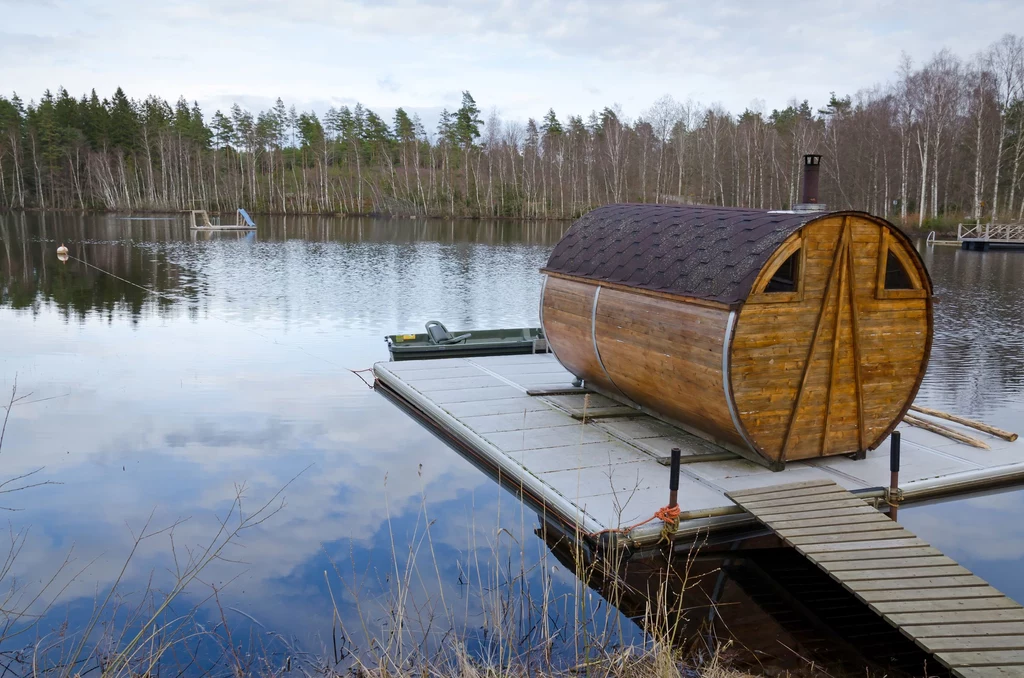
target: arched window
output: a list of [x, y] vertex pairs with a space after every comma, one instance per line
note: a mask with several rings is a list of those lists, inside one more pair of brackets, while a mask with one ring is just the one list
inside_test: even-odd
[[807, 266], [805, 259], [803, 236], [798, 232], [779, 248], [762, 270], [754, 286], [754, 292], [750, 295], [749, 300], [758, 303], [788, 303], [801, 301], [803, 294], [803, 282], [802, 277]]
[[887, 252], [884, 285], [884, 289], [889, 290], [902, 290], [915, 289], [909, 275], [903, 265], [891, 249]]
[[882, 228], [880, 234], [877, 270], [876, 299], [905, 299], [926, 297], [928, 292], [922, 280], [922, 275], [915, 267], [912, 259], [903, 243], [891, 234], [887, 228]]
[[800, 249], [793, 253], [776, 269], [764, 290], [765, 293], [795, 292], [798, 291], [800, 269]]

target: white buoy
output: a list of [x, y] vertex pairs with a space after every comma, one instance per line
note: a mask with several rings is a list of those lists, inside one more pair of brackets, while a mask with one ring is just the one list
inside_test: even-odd
[[57, 252], [58, 256], [62, 256], [60, 255], [67, 256], [69, 253], [68, 248], [63, 244], [62, 244], [57, 248]]

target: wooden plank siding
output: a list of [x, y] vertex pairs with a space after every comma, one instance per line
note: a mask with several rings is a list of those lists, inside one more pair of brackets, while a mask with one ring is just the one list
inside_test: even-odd
[[669, 419], [705, 433], [714, 440], [744, 447], [749, 447], [733, 424], [724, 392], [722, 354], [729, 313], [726, 309], [684, 302], [670, 297], [634, 293], [617, 288], [572, 280], [553, 275], [544, 284], [544, 318], [546, 337], [559, 361], [568, 369], [602, 391], [634, 403], [656, 403], [650, 408]]
[[616, 390], [606, 375], [595, 352], [592, 337], [592, 320], [594, 296], [598, 289], [595, 285], [553, 277], [549, 277], [545, 284], [543, 301], [545, 337], [559, 361], [567, 370], [608, 391]]
[[617, 388], [635, 403], [658, 403], [653, 409], [672, 419], [710, 434], [716, 439], [747, 446], [733, 425], [724, 394], [722, 356], [728, 315], [727, 311], [634, 294], [612, 289], [602, 289], [598, 303], [595, 330], [597, 346], [606, 368]]
[[[961, 678], [980, 676], [1024, 676], [1024, 608], [899, 525], [882, 517], [858, 498], [827, 479], [796, 484], [741, 490], [726, 495], [903, 633]], [[793, 515], [818, 521], [820, 514], [844, 511], [844, 530], [808, 533], [806, 523]]]

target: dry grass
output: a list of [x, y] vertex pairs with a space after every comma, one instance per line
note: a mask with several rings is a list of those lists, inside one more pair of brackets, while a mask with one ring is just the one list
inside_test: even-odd
[[[152, 514], [132, 532], [132, 544], [112, 585], [94, 601], [91, 613], [82, 628], [71, 628], [67, 620], [52, 631], [40, 627], [64, 592], [89, 569], [90, 563], [77, 567], [73, 549], [38, 582], [33, 578], [21, 581], [11, 574], [28, 537], [28, 529], [10, 527], [5, 552], [0, 558], [0, 674], [66, 677], [91, 674], [114, 677], [159, 675], [160, 669], [197, 667], [198, 650], [204, 643], [224, 646], [219, 656], [213, 652], [211, 666], [199, 672], [206, 673], [222, 665], [241, 667], [226, 624], [210, 632], [197, 621], [199, 611], [210, 599], [219, 602], [217, 589], [202, 583], [199, 576], [214, 562], [227, 559], [227, 549], [246, 532], [268, 520], [284, 507], [282, 494], [290, 482], [267, 501], [251, 510], [244, 510], [245, 486], [236, 486], [234, 500], [218, 521], [220, 526], [203, 544], [181, 545], [175, 542], [175, 531], [186, 519], [161, 527], [154, 526]], [[157, 538], [166, 538], [172, 562], [170, 584], [161, 588], [154, 586], [152, 573], [144, 591], [127, 594], [123, 591], [125, 576], [142, 544]], [[42, 468], [0, 482], [0, 494], [9, 494], [56, 483], [30, 480]], [[39, 402], [30, 400], [31, 393], [19, 396], [16, 377], [0, 426], [0, 453], [13, 406]], [[194, 594], [196, 588], [209, 589], [200, 602], [180, 612], [175, 605], [187, 590]], [[1, 507], [9, 512], [19, 510], [13, 507]]]
[[[333, 606], [333, 628], [309, 674], [332, 675], [352, 673], [368, 676], [458, 676], [497, 678], [537, 676], [632, 676], [638, 678], [731, 678], [745, 675], [726, 666], [729, 646], [710, 648], [697, 642], [682, 650], [680, 609], [694, 550], [687, 556], [668, 556], [664, 566], [671, 569], [677, 585], [669, 586], [670, 576], [651, 578], [660, 582], [655, 592], [632, 591], [616, 574], [622, 564], [593, 557], [580, 539], [555, 536], [542, 525], [541, 531], [550, 549], [541, 548], [539, 558], [532, 552], [539, 544], [526, 524], [537, 516], [518, 501], [512, 521], [499, 515], [497, 525], [519, 522], [517, 528], [468, 526], [466, 561], [457, 563], [459, 598], [451, 601], [451, 570], [438, 560], [427, 501], [422, 498], [414, 532], [409, 538], [398, 539], [389, 514], [386, 527], [391, 541], [391, 558], [386, 572], [360, 570], [354, 556], [344, 563], [332, 561], [332, 570], [323, 574]], [[614, 605], [625, 595], [646, 600], [641, 620], [626, 619]], [[558, 562], [573, 574], [570, 584], [555, 582]]]

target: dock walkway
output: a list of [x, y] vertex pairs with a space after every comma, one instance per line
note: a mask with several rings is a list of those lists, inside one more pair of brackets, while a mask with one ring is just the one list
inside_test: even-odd
[[[673, 446], [683, 450], [683, 462], [678, 498], [682, 514], [676, 538], [693, 537], [710, 531], [757, 523], [725, 495], [747, 489], [812, 481], [831, 481], [861, 497], [882, 499], [890, 478], [888, 449], [885, 443], [861, 461], [838, 455], [789, 464], [778, 474], [687, 432], [597, 394], [584, 394], [570, 385], [574, 377], [548, 354], [377, 363], [373, 368], [378, 384], [446, 439], [485, 464], [505, 482], [542, 505], [549, 516], [595, 540], [610, 531], [622, 534], [617, 544], [637, 546], [658, 542], [663, 524], [656, 519], [632, 530], [628, 528], [652, 517], [668, 500], [669, 469], [665, 465]], [[1013, 442], [992, 438], [990, 450], [980, 450], [921, 429], [900, 425], [903, 441], [900, 483], [905, 502], [972, 491], [999, 484], [1024, 482], [1024, 439]]]
[[728, 492], [729, 497], [818, 567], [961, 678], [1004, 678], [1024, 676], [1024, 608], [895, 522], [830, 480], [804, 482]]

